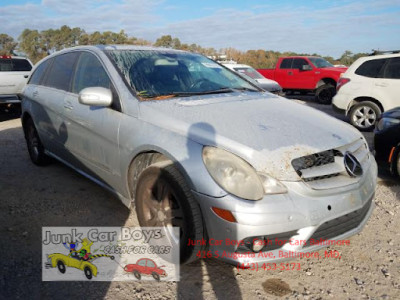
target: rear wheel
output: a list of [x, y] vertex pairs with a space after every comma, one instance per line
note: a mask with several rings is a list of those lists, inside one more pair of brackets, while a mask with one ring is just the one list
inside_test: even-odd
[[370, 101], [362, 101], [353, 106], [350, 111], [349, 115], [351, 124], [360, 130], [364, 130], [366, 131], [371, 130], [374, 128], [376, 121], [381, 115], [381, 110], [378, 105]]
[[[179, 242], [180, 256], [180, 263], [188, 263], [197, 259], [196, 254], [203, 248], [201, 245], [191, 246], [187, 246], [189, 239], [193, 241], [201, 240], [204, 236], [203, 222], [200, 209], [191, 192], [184, 178], [170, 161], [152, 164], [142, 172], [138, 180], [135, 199], [136, 207], [136, 211], [139, 223], [142, 227], [164, 227], [169, 239], [176, 248]], [[179, 227], [179, 237], [174, 234], [173, 227]]]
[[45, 150], [43, 145], [40, 140], [38, 133], [32, 119], [28, 119], [24, 127], [25, 134], [25, 138], [27, 143], [28, 151], [32, 162], [37, 165], [39, 166], [43, 166], [48, 165], [51, 161], [50, 157], [45, 154]]
[[333, 96], [335, 95], [336, 91], [335, 87], [331, 84], [325, 84], [317, 88], [315, 95], [317, 101], [322, 104], [331, 104]]

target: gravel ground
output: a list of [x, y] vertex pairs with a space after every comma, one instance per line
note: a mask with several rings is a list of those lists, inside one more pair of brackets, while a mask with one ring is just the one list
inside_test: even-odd
[[[400, 196], [400, 183], [381, 171], [375, 199], [376, 209], [363, 231], [350, 239], [350, 246], [332, 247], [328, 250], [338, 250], [342, 259], [327, 258], [319, 260], [302, 258], [290, 262], [301, 264], [301, 271], [263, 271], [241, 270], [213, 259], [207, 259], [182, 267], [180, 282], [46, 282], [41, 282], [41, 226], [134, 226], [137, 219], [114, 197], [93, 183], [58, 162], [43, 169], [33, 165], [29, 159], [19, 119], [13, 119], [12, 115], [1, 113], [0, 118], [0, 238], [1, 268], [0, 283], [0, 299], [52, 299], [56, 298], [139, 299], [294, 299], [400, 299], [400, 261], [399, 257], [400, 239]], [[333, 115], [331, 108], [313, 103], [309, 98], [304, 97], [299, 101]], [[372, 142], [372, 134], [368, 133], [366, 138]]]

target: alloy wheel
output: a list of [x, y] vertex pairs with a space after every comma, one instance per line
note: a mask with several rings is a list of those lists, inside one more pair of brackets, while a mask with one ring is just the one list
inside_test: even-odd
[[358, 127], [363, 128], [368, 128], [374, 125], [376, 121], [377, 115], [376, 117], [376, 113], [371, 107], [367, 106], [361, 106], [355, 110], [352, 117], [354, 122]]

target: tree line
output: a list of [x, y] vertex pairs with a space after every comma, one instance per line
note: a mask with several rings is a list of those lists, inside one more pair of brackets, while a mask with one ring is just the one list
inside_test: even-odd
[[[293, 55], [310, 55], [321, 56], [317, 54], [288, 52], [283, 52], [268, 50], [255, 50], [241, 51], [234, 48], [224, 48], [217, 50], [213, 48], [208, 48], [195, 44], [189, 44], [183, 43], [177, 38], [170, 35], [165, 35], [158, 38], [154, 43], [144, 39], [129, 36], [122, 30], [119, 32], [106, 31], [102, 32], [97, 31], [89, 34], [79, 27], [71, 28], [65, 25], [57, 29], [49, 29], [40, 31], [36, 30], [26, 29], [20, 34], [17, 41], [12, 37], [4, 33], [0, 33], [0, 55], [12, 55], [22, 51], [34, 63], [54, 52], [66, 48], [81, 45], [114, 44], [124, 44], [163, 47], [190, 51], [217, 58], [224, 54], [227, 60], [233, 60], [239, 63], [247, 64], [257, 68], [273, 68], [279, 57]], [[333, 64], [342, 64], [348, 66], [352, 64], [358, 57], [369, 55], [366, 53], [360, 53], [354, 54], [347, 49], [340, 58], [334, 58], [330, 56], [322, 56]]]

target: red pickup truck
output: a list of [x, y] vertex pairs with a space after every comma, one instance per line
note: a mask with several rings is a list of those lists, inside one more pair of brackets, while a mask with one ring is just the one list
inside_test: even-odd
[[290, 57], [283, 57], [278, 60], [275, 69], [258, 69], [257, 71], [265, 77], [276, 81], [280, 84], [284, 91], [290, 92], [294, 91], [298, 91], [302, 93], [313, 92], [315, 93], [317, 101], [323, 104], [330, 104], [336, 91], [336, 84], [340, 76], [340, 74], [345, 72], [348, 68], [343, 68], [335, 67], [323, 58], [312, 56], [292, 56]]

